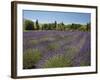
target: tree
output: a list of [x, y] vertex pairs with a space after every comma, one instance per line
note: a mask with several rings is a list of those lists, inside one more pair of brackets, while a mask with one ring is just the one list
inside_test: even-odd
[[51, 30], [52, 28], [52, 24], [49, 23], [47, 27], [48, 27], [48, 30]]
[[54, 29], [58, 28], [57, 27], [57, 22], [55, 20], [54, 25]]
[[90, 31], [90, 23], [87, 23], [86, 28], [87, 31]]
[[65, 26], [63, 22], [61, 24], [61, 30], [65, 30]]
[[48, 30], [48, 24], [43, 24], [42, 29], [43, 30]]
[[36, 21], [36, 30], [39, 30], [40, 28], [38, 21], [37, 19]]
[[73, 23], [72, 24], [70, 28], [72, 30], [79, 30], [82, 25], [81, 24], [77, 24]]
[[34, 30], [34, 22], [30, 20], [25, 20], [24, 23], [24, 29], [27, 30]]
[[64, 23], [62, 21], [61, 25], [64, 26]]

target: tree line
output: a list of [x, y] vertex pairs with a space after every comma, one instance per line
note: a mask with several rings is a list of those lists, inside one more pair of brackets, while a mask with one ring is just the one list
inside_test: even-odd
[[30, 20], [24, 20], [24, 30], [62, 30], [60, 31], [69, 30], [75, 30], [86, 31], [90, 31], [90, 25], [91, 27], [90, 23], [84, 24], [86, 25], [71, 23], [73, 24], [69, 24], [67, 25], [62, 22], [61, 23], [57, 23], [57, 21], [54, 21], [54, 23], [48, 23], [40, 24], [38, 20], [37, 20], [34, 22]]

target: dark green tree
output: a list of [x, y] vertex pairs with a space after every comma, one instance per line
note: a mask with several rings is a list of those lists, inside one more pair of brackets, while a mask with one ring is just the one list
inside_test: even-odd
[[57, 21], [55, 21], [54, 24], [54, 29], [58, 28], [57, 27]]
[[61, 30], [65, 30], [65, 26], [63, 22], [61, 24]]
[[52, 30], [52, 25], [49, 23], [47, 27], [48, 27], [48, 30]]
[[39, 30], [40, 28], [38, 21], [37, 19], [36, 21], [36, 30]]
[[90, 27], [91, 27], [90, 23], [87, 23], [86, 26], [86, 30], [89, 31], [90, 31]]
[[30, 20], [25, 20], [24, 23], [24, 30], [34, 30], [34, 22]]
[[61, 25], [64, 26], [64, 23], [62, 21]]
[[79, 28], [83, 25], [79, 24], [72, 23], [72, 25], [70, 27], [71, 30], [76, 30], [81, 29]]
[[48, 30], [48, 24], [43, 24], [42, 26], [42, 30]]

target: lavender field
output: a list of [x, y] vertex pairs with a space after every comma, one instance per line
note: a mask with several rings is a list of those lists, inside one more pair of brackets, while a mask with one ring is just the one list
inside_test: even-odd
[[30, 69], [43, 68], [47, 68], [64, 67], [69, 67], [86, 66], [90, 66], [91, 62], [90, 64], [91, 59], [90, 61], [91, 52], [90, 48], [91, 44], [90, 39], [90, 32], [86, 31], [68, 31], [46, 30], [36, 30], [32, 31], [24, 31], [23, 34], [23, 68], [26, 69]]

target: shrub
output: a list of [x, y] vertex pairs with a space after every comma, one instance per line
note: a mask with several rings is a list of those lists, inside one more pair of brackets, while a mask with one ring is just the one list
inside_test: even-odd
[[34, 22], [30, 20], [25, 20], [24, 23], [24, 30], [34, 30]]
[[27, 49], [23, 55], [23, 67], [24, 69], [28, 69], [35, 68], [35, 64], [40, 60], [42, 56], [40, 51], [37, 49], [28, 49], [28, 51]]
[[83, 62], [81, 59], [80, 64], [80, 66], [90, 66], [90, 63], [87, 62], [83, 60]]
[[72, 62], [63, 55], [56, 55], [52, 57], [47, 60], [43, 66], [44, 68], [48, 68], [59, 67], [67, 67], [72, 66]]
[[86, 26], [82, 26], [78, 29], [81, 31], [86, 31]]
[[61, 47], [60, 46], [60, 45], [56, 43], [52, 44], [54, 43], [52, 43], [47, 46], [47, 50], [55, 50]]
[[38, 40], [32, 39], [34, 40], [30, 40], [29, 42], [34, 45], [38, 44], [40, 42]]

